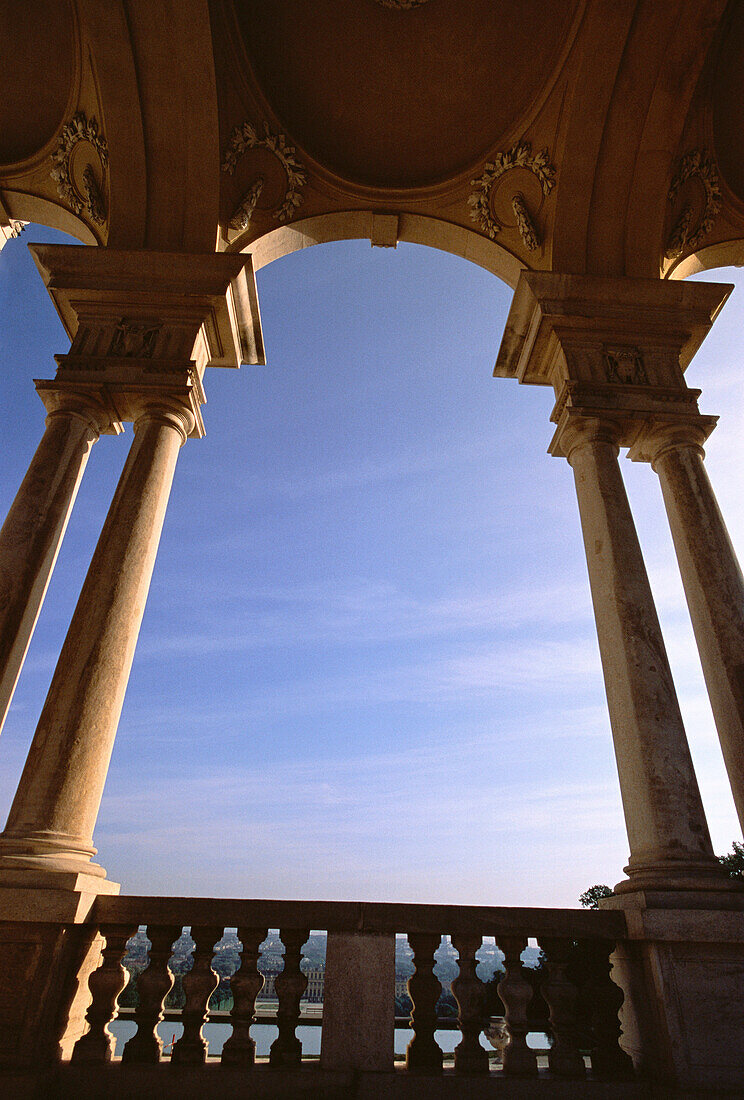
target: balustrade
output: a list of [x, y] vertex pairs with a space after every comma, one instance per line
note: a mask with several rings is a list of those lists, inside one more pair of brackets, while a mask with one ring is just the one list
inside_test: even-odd
[[260, 945], [269, 933], [267, 928], [238, 927], [238, 936], [242, 946], [240, 966], [230, 979], [230, 987], [233, 998], [233, 1006], [230, 1017], [233, 1028], [232, 1034], [224, 1044], [221, 1062], [226, 1065], [249, 1067], [255, 1063], [255, 1043], [250, 1034], [250, 1027], [254, 1019], [255, 1003], [259, 993], [264, 984], [264, 978], [257, 968]]
[[[137, 1007], [132, 1012], [138, 1031], [124, 1045], [121, 1063], [143, 1065], [169, 1061], [156, 1031], [163, 1018], [183, 1023], [183, 1035], [174, 1043], [170, 1063], [197, 1067], [209, 1057], [203, 1024], [218, 1021], [232, 1025], [232, 1035], [224, 1042], [220, 1062], [225, 1069], [275, 1074], [298, 1068], [303, 1060], [297, 1026], [309, 1020], [301, 1005], [307, 981], [303, 968], [303, 949], [314, 926], [339, 935], [389, 937], [391, 962], [396, 931], [406, 927], [416, 969], [408, 984], [413, 1005], [410, 1022], [414, 1034], [405, 1053], [408, 1073], [440, 1075], [447, 1064], [435, 1033], [443, 1027], [460, 1030], [461, 1038], [454, 1051], [454, 1072], [459, 1076], [501, 1074], [511, 1077], [583, 1078], [587, 1075], [621, 1081], [631, 1074], [630, 1061], [619, 1045], [622, 994], [610, 979], [610, 957], [614, 944], [624, 936], [625, 916], [619, 911], [511, 910], [338, 903], [235, 902], [200, 899], [102, 897], [96, 903], [90, 931], [105, 938], [100, 967], [87, 980], [92, 999], [86, 1018], [90, 1029], [74, 1046], [72, 1065], [104, 1065], [114, 1059], [109, 1025], [117, 1015], [117, 998], [124, 985], [121, 964], [132, 932], [142, 920], [150, 943], [148, 966], [136, 978]], [[257, 1060], [254, 1040], [250, 1034], [267, 964], [259, 961], [261, 947], [271, 928], [278, 929], [284, 948], [284, 968], [275, 980], [277, 1036], [267, 1056]], [[484, 935], [503, 956], [503, 975], [497, 987], [504, 1009], [505, 1048], [502, 1057], [484, 1047], [481, 1038], [486, 1023], [485, 985], [476, 972]], [[436, 1015], [442, 986], [434, 970], [443, 934], [449, 934], [459, 957], [459, 974], [451, 984], [459, 1012], [456, 1020]], [[225, 968], [212, 960], [227, 928], [239, 957], [229, 980], [233, 1003], [229, 1011], [210, 1011], [210, 999]], [[187, 927], [194, 943], [192, 969], [183, 975], [183, 1007], [165, 1007], [177, 967], [171, 949]], [[356, 1003], [363, 1005], [365, 974], [350, 967], [332, 979], [359, 990]], [[532, 935], [545, 953], [539, 971], [526, 970], [522, 955]], [[551, 1045], [546, 1057], [529, 1047], [528, 1032], [548, 1028]], [[347, 1021], [337, 1014], [330, 1023], [335, 1060], [342, 1049]], [[536, 1006], [545, 1000], [550, 1022], [535, 1022]], [[390, 1045], [389, 1070], [393, 1068], [392, 1028], [381, 1041]], [[393, 965], [389, 974], [391, 1005], [394, 994]], [[384, 980], [384, 967], [374, 980]], [[310, 1071], [323, 1073], [322, 1063]]]

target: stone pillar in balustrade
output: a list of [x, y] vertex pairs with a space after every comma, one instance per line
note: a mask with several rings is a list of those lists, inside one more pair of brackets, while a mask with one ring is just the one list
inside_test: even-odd
[[703, 445], [717, 418], [699, 416], [691, 419], [651, 421], [631, 448], [630, 458], [649, 461], [659, 478], [701, 662], [740, 823], [744, 830], [744, 578], [705, 467]]
[[[494, 374], [553, 388], [557, 400], [552, 415], [556, 428], [549, 452], [569, 460], [574, 474], [630, 848], [628, 876], [600, 906], [623, 910], [627, 928], [612, 954], [612, 979], [623, 990], [622, 1044], [638, 1071], [666, 1086], [740, 1088], [744, 1083], [740, 1052], [744, 1047], [744, 1021], [727, 1007], [739, 999], [744, 976], [744, 890], [723, 875], [715, 859], [650, 588], [617, 460], [619, 448], [628, 446], [632, 457], [652, 459], [661, 477], [686, 587], [693, 616], [709, 620], [696, 630], [705, 662], [716, 665], [715, 678], [726, 679], [735, 665], [736, 633], [723, 618], [713, 627], [714, 610], [738, 591], [732, 555], [701, 471], [698, 446], [714, 422], [697, 411], [698, 390], [687, 388], [683, 374], [731, 289], [712, 284], [523, 272], [516, 290]], [[653, 440], [681, 439], [676, 427], [695, 424], [702, 436], [673, 454]], [[689, 546], [697, 538], [694, 564]], [[708, 585], [704, 598], [694, 589]]]
[[0, 731], [3, 726], [42, 605], [92, 446], [102, 432], [118, 433], [123, 429], [101, 395], [77, 391], [72, 387], [47, 381], [37, 381], [36, 386], [48, 410], [45, 431], [0, 532]]

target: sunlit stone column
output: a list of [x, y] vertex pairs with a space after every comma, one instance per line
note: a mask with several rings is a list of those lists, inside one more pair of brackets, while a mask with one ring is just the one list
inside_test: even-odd
[[0, 844], [0, 869], [22, 868], [105, 876], [103, 868], [89, 862], [95, 853], [92, 836], [141, 623], [179, 449], [194, 424], [188, 407], [162, 401], [144, 409], [135, 421], [134, 440], [91, 563], [59, 660]]
[[97, 440], [106, 418], [100, 408], [81, 398], [65, 400], [48, 413], [45, 431], [0, 532], [0, 730], [4, 723], [51, 576], [92, 445]]
[[578, 415], [570, 417], [560, 433], [560, 449], [573, 467], [630, 850], [628, 880], [616, 887], [616, 891], [639, 889], [700, 889], [726, 886], [715, 859], [671, 673], [638, 539], [618, 464], [617, 427], [609, 420]]
[[642, 444], [659, 478], [705, 679], [739, 818], [744, 830], [744, 578], [704, 465], [703, 443], [708, 431], [694, 423], [656, 426]]

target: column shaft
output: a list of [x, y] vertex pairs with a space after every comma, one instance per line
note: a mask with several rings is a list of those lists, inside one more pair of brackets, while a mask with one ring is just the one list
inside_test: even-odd
[[605, 435], [582, 436], [567, 453], [574, 472], [602, 663], [630, 848], [627, 889], [642, 887], [673, 888], [700, 887], [708, 876], [715, 882], [719, 876], [674, 686], [638, 539], [617, 460], [618, 447]]
[[652, 464], [659, 477], [704, 675], [740, 822], [744, 830], [744, 578], [705, 468], [702, 449], [693, 443], [672, 445], [658, 453]]
[[58, 663], [0, 844], [0, 866], [25, 866], [105, 875], [104, 871], [88, 862], [93, 854], [92, 836], [145, 605], [178, 453], [187, 431], [181, 418], [168, 412], [148, 411], [135, 423], [135, 437], [92, 560]]
[[92, 415], [65, 408], [48, 415], [45, 431], [0, 532], [0, 730], [4, 723], [51, 576], [93, 442], [98, 438], [98, 426]]

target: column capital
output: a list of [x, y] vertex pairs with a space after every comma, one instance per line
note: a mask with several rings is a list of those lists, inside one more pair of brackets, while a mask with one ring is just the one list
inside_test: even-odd
[[691, 448], [704, 458], [703, 445], [715, 427], [719, 417], [699, 415], [688, 419], [650, 420], [644, 425], [629, 449], [628, 456], [632, 461], [647, 462], [655, 469], [657, 461], [668, 451], [683, 448]]
[[154, 402], [145, 404], [140, 413], [133, 419], [135, 434], [146, 425], [155, 422], [172, 427], [179, 432], [183, 445], [195, 429], [195, 418], [193, 410], [181, 400], [175, 397], [170, 400], [164, 397], [160, 397]]
[[579, 448], [599, 443], [611, 445], [615, 457], [618, 453], [622, 438], [622, 423], [604, 414], [598, 414], [596, 410], [585, 411], [573, 408], [566, 408], [562, 414], [549, 448], [549, 453], [554, 457], [564, 457], [571, 463], [572, 454]]
[[59, 416], [76, 416], [86, 421], [95, 435], [110, 434], [117, 435], [123, 433], [123, 425], [103, 387], [76, 385], [61, 381], [35, 379], [34, 384], [47, 412], [46, 422], [49, 423], [51, 418]]

